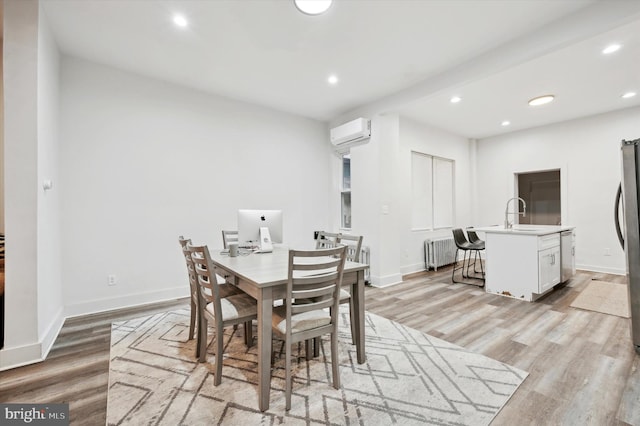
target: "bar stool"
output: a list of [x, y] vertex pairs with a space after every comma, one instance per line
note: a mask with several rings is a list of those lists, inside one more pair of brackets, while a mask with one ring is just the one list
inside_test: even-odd
[[[481, 272], [484, 279], [484, 274], [481, 255], [480, 251], [485, 250], [485, 241], [480, 239], [475, 231], [472, 227], [467, 227], [467, 233], [468, 239], [470, 243], [475, 249], [473, 267], [474, 265], [474, 272], [477, 273]], [[480, 265], [481, 269], [479, 272], [476, 268], [476, 262], [478, 257], [480, 257]], [[468, 272], [469, 264], [467, 270], [467, 275], [469, 275], [469, 270]]]
[[[468, 252], [475, 251], [476, 253], [483, 248], [481, 248], [480, 244], [473, 244], [468, 241], [462, 229], [460, 228], [454, 228], [452, 231], [456, 246], [455, 261], [452, 271], [452, 281], [455, 283], [461, 283], [481, 286], [484, 286], [484, 273], [481, 261], [480, 263], [481, 271], [481, 277], [473, 277], [469, 275], [469, 270], [471, 259], [471, 254], [469, 254], [469, 259], [468, 263], [466, 257]], [[477, 279], [483, 282], [481, 285], [470, 282], [462, 281], [455, 281], [455, 272], [461, 269], [462, 279]], [[463, 250], [463, 259], [462, 266], [458, 268], [458, 251]], [[467, 272], [465, 276], [465, 263], [467, 268]], [[474, 272], [475, 270], [475, 260], [474, 262]]]

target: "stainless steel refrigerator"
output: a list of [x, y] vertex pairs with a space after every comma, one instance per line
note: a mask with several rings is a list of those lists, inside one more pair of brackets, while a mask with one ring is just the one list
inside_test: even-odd
[[[616, 229], [626, 256], [626, 266], [631, 319], [631, 337], [636, 352], [640, 354], [640, 220], [639, 216], [640, 184], [640, 138], [632, 141], [623, 140], [621, 144], [622, 162], [622, 182], [616, 198], [615, 213]], [[620, 221], [621, 217], [624, 225], [621, 230]]]

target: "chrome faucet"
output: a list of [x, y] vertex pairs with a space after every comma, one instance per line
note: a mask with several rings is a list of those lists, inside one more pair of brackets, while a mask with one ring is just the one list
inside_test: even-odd
[[[523, 217], [526, 217], [526, 203], [522, 198], [518, 197], [515, 197], [508, 200], [506, 205], [505, 212], [505, 226], [504, 224], [505, 229], [511, 229], [513, 225], [513, 224], [509, 222], [508, 217], [509, 214], [514, 214], [514, 222], [515, 220], [516, 215], [522, 214]], [[515, 211], [511, 212], [508, 211], [509, 205], [509, 203], [513, 200], [517, 200], [518, 203], [517, 205], [519, 208], [519, 203], [518, 201], [522, 201], [523, 207], [523, 211], [519, 211], [519, 209]]]

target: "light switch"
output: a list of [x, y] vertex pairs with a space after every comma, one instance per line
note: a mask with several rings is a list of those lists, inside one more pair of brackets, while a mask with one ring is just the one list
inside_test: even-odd
[[386, 215], [389, 214], [389, 206], [387, 205], [382, 205], [382, 214]]

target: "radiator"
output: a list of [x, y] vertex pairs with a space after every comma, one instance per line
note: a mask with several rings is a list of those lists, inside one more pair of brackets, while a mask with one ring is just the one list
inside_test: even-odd
[[[364, 263], [368, 265], [370, 265], [370, 251], [369, 247], [362, 247], [360, 253], [360, 263]], [[368, 284], [370, 283], [370, 268], [368, 268], [364, 271], [365, 273], [365, 283]]]
[[454, 263], [454, 259], [456, 250], [456, 246], [452, 237], [443, 237], [445, 238], [431, 239], [427, 239], [425, 242], [425, 265], [427, 270], [433, 269], [437, 271], [438, 267]]

